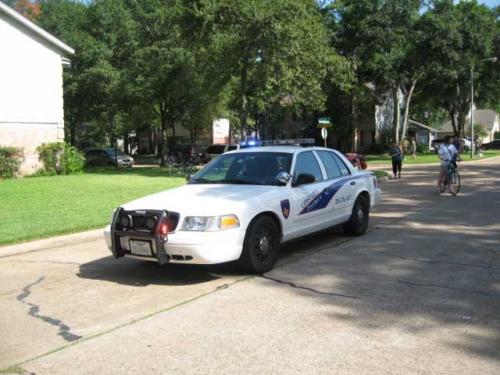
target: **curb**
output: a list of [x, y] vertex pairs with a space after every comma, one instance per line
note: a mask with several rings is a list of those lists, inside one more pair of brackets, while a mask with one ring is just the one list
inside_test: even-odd
[[[459, 165], [475, 164], [478, 163], [490, 161], [500, 159], [500, 156], [496, 156], [488, 158], [473, 160], [467, 160], [461, 161]], [[391, 163], [389, 162], [387, 163], [374, 163], [368, 166], [368, 170], [380, 170], [391, 169]], [[431, 163], [411, 164], [402, 163], [405, 169], [412, 168], [430, 166], [438, 166], [440, 162], [435, 162]]]
[[58, 236], [10, 245], [0, 246], [0, 259], [3, 258], [29, 253], [37, 251], [52, 249], [65, 246], [74, 243], [78, 243], [102, 239], [104, 242], [103, 232], [105, 228], [101, 228], [88, 231]]

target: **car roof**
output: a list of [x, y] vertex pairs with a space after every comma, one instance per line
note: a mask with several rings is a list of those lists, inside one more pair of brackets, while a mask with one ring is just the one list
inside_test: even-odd
[[261, 146], [241, 148], [237, 150], [231, 151], [227, 153], [235, 153], [258, 152], [270, 152], [289, 153], [293, 154], [298, 152], [315, 150], [316, 151], [337, 151], [333, 149], [315, 146], [309, 147], [293, 146], [285, 145], [283, 146]]

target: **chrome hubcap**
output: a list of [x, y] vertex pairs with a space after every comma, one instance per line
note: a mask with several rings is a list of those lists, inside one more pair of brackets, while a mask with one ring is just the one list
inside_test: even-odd
[[262, 237], [259, 242], [259, 249], [263, 254], [267, 254], [269, 251], [270, 246], [269, 241], [267, 237]]
[[357, 215], [357, 219], [358, 217], [359, 222], [363, 222], [364, 217], [364, 213], [362, 209], [363, 208], [358, 208]]

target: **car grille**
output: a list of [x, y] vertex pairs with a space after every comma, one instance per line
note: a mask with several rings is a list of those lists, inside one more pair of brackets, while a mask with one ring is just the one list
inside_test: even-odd
[[[151, 211], [153, 210], [140, 211], [140, 213], [137, 211], [127, 211], [123, 210], [120, 215], [116, 221], [116, 230], [131, 230], [149, 232], [153, 232], [154, 228], [150, 229], [147, 224], [149, 218], [154, 220], [154, 226], [155, 228], [161, 216], [162, 211]], [[179, 220], [180, 215], [176, 212], [168, 211], [168, 220], [169, 233], [175, 231], [177, 227]], [[121, 224], [121, 217], [126, 216], [132, 219], [130, 224], [127, 228]]]

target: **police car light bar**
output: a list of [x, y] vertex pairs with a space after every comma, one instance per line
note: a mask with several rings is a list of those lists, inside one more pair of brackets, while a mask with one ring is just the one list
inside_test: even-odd
[[309, 139], [288, 139], [266, 140], [262, 140], [262, 145], [293, 145], [300, 146], [309, 145], [313, 145], [315, 144], [315, 140], [311, 138], [307, 138]]

